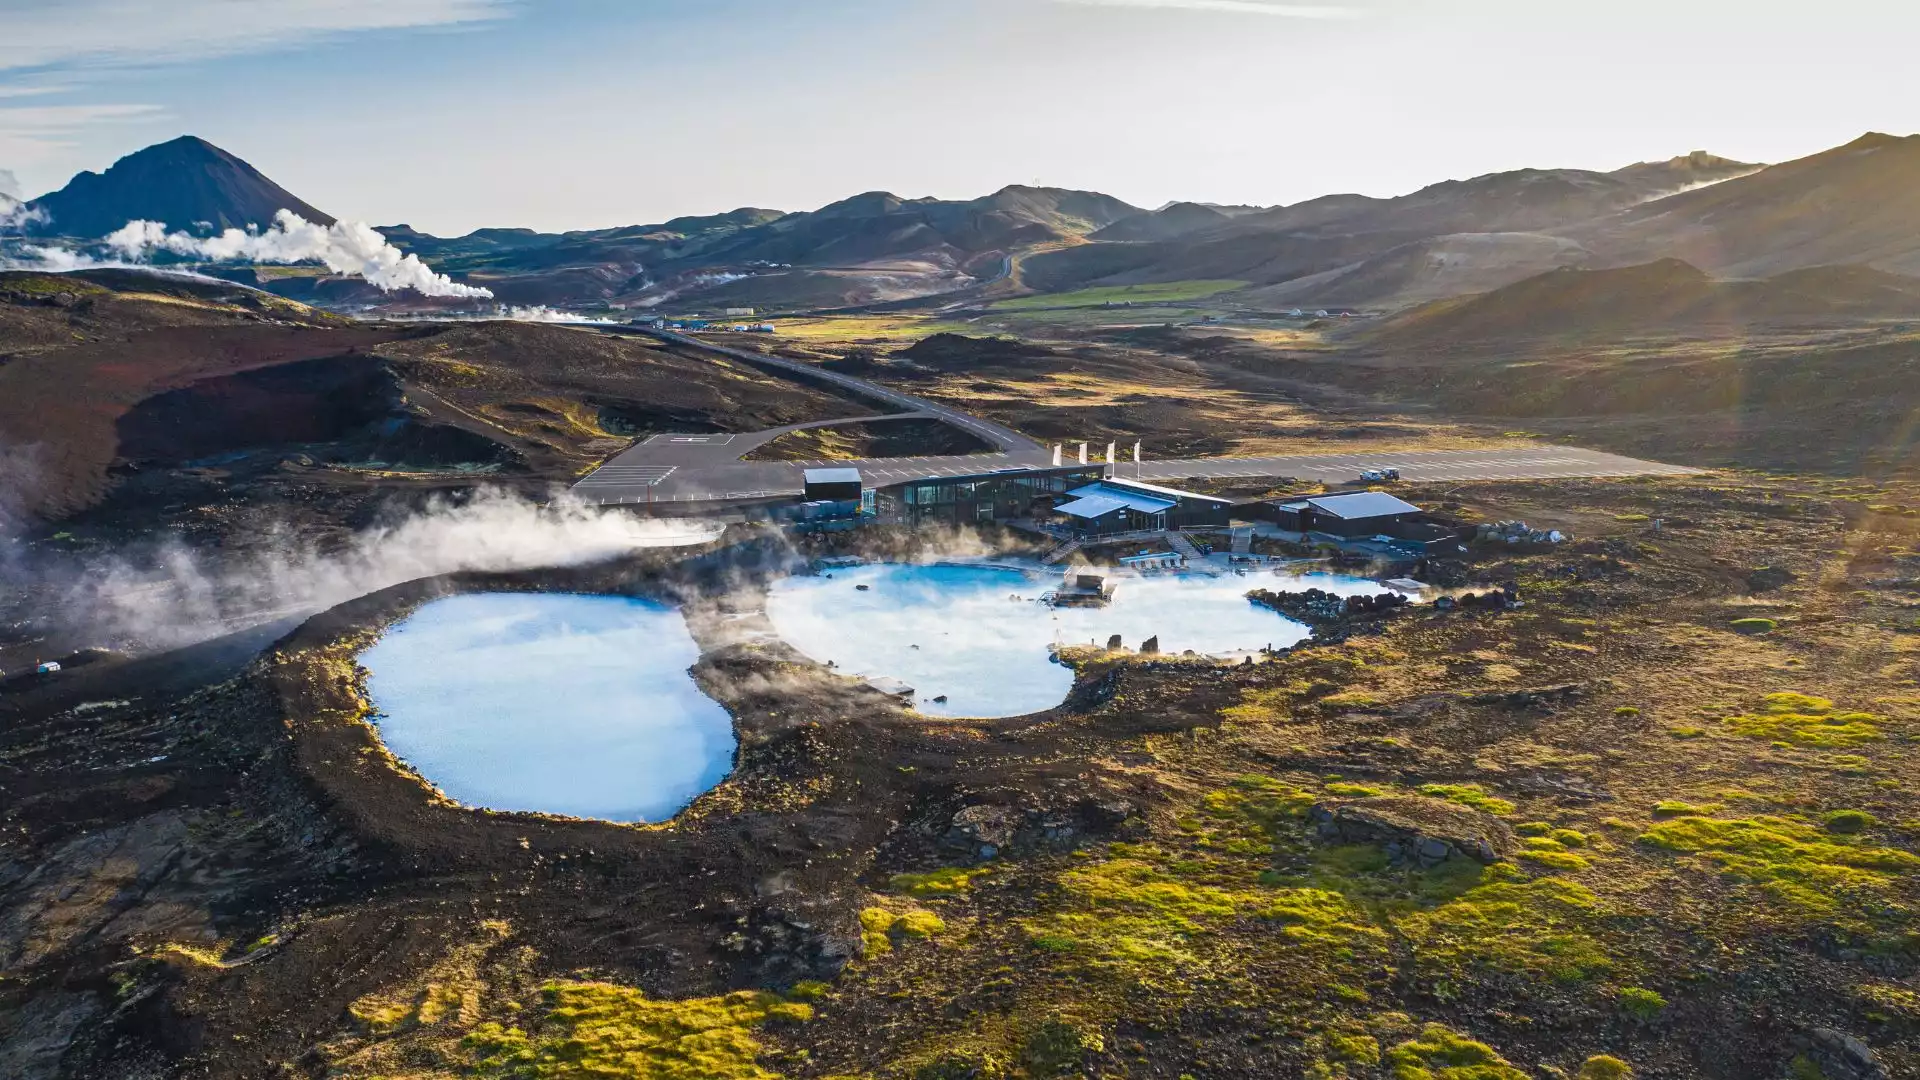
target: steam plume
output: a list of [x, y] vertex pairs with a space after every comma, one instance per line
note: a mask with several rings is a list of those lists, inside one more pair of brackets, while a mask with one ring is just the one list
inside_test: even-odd
[[543, 305], [525, 306], [501, 305], [496, 308], [495, 318], [510, 321], [560, 323], [612, 323], [611, 319], [590, 317], [560, 310]]
[[359, 277], [387, 292], [411, 288], [428, 297], [492, 298], [491, 290], [462, 284], [432, 270], [415, 255], [402, 253], [374, 229], [362, 222], [340, 222], [323, 227], [284, 209], [276, 214], [272, 227], [262, 232], [230, 228], [215, 237], [200, 238], [184, 232], [168, 232], [165, 223], [140, 220], [132, 221], [106, 238], [107, 245], [133, 259], [142, 259], [157, 250], [219, 262], [239, 261], [280, 264], [320, 261], [336, 273]]
[[63, 589], [65, 618], [77, 628], [109, 639], [120, 647], [144, 648], [182, 646], [288, 616], [313, 613], [394, 584], [464, 570], [501, 571], [590, 564], [650, 547], [687, 546], [716, 538], [721, 527], [707, 523], [659, 521], [601, 509], [567, 496], [545, 506], [499, 490], [484, 490], [461, 506], [438, 500], [396, 522], [359, 532], [337, 550], [322, 551], [287, 529], [270, 535], [260, 551], [218, 563], [175, 542], [138, 557], [121, 557], [81, 569]]
[[18, 181], [11, 171], [0, 168], [0, 231], [19, 230], [30, 224], [46, 221], [46, 213], [21, 201]]

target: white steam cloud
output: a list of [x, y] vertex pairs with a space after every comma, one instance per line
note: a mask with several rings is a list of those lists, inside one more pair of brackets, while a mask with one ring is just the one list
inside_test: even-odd
[[374, 229], [362, 222], [338, 222], [331, 226], [318, 225], [284, 209], [276, 214], [272, 227], [262, 232], [229, 228], [217, 236], [202, 238], [183, 232], [168, 232], [164, 222], [132, 221], [106, 238], [106, 244], [132, 260], [144, 259], [157, 250], [218, 262], [242, 262], [281, 264], [320, 262], [336, 273], [359, 277], [387, 292], [412, 289], [428, 297], [491, 299], [491, 290], [462, 284], [432, 270], [415, 255], [402, 253]]
[[511, 493], [488, 489], [459, 506], [439, 500], [391, 525], [367, 529], [337, 550], [321, 551], [289, 531], [270, 536], [259, 551], [221, 563], [174, 543], [137, 560], [124, 558], [87, 568], [65, 592], [64, 615], [76, 628], [111, 637], [116, 646], [138, 649], [183, 646], [285, 617], [314, 613], [395, 584], [460, 571], [506, 571], [592, 564], [653, 547], [689, 546], [717, 539], [722, 527], [711, 523], [656, 520], [599, 508], [569, 496], [542, 506]]
[[524, 306], [503, 305], [496, 308], [495, 318], [510, 321], [577, 324], [610, 324], [614, 320], [603, 318], [594, 318], [549, 307], [544, 305]]
[[45, 212], [21, 201], [21, 189], [14, 173], [5, 169], [0, 169], [0, 231], [23, 229], [26, 225], [47, 221]]
[[22, 270], [62, 273], [77, 270], [110, 267], [123, 267], [129, 265], [115, 261], [100, 261], [84, 253], [64, 248], [33, 245], [26, 245], [19, 248], [16, 256], [0, 253], [0, 270], [9, 271]]

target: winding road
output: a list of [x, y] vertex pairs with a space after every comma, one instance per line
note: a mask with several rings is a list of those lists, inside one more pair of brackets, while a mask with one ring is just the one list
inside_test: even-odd
[[[996, 452], [962, 456], [783, 462], [742, 462], [743, 455], [789, 431], [876, 419], [872, 416], [813, 422], [746, 434], [656, 434], [622, 453], [579, 481], [573, 489], [582, 499], [604, 505], [659, 503], [728, 503], [796, 496], [801, 492], [806, 468], [857, 467], [872, 488], [932, 477], [976, 474], [1009, 468], [1051, 465], [1051, 449], [1005, 426], [947, 406], [808, 363], [721, 346], [670, 331], [643, 330], [650, 337], [809, 381], [828, 383], [896, 410], [884, 418], [933, 417], [972, 433], [996, 447]], [[1694, 474], [1699, 470], [1574, 447], [1526, 445], [1512, 448], [1442, 451], [1389, 451], [1312, 455], [1125, 462], [1116, 467], [1116, 476], [1154, 481], [1244, 477], [1286, 477], [1330, 483], [1354, 482], [1363, 469], [1396, 468], [1407, 482], [1525, 480]]]

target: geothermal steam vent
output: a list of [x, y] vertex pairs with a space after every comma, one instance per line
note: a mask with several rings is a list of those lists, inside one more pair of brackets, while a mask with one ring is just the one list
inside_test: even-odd
[[451, 798], [468, 806], [507, 811], [531, 811], [626, 822], [666, 820], [727, 776], [736, 744], [730, 715], [699, 689], [688, 672], [700, 653], [678, 610], [650, 601], [621, 597], [520, 593], [460, 595], [428, 603], [397, 625], [361, 655], [382, 738], [390, 749]]

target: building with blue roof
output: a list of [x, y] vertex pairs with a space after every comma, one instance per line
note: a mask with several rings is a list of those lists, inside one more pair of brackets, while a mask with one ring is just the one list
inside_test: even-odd
[[1090, 536], [1117, 533], [1203, 527], [1224, 527], [1230, 523], [1232, 503], [1228, 500], [1130, 480], [1108, 477], [1067, 492], [1067, 500], [1053, 508], [1075, 532]]

